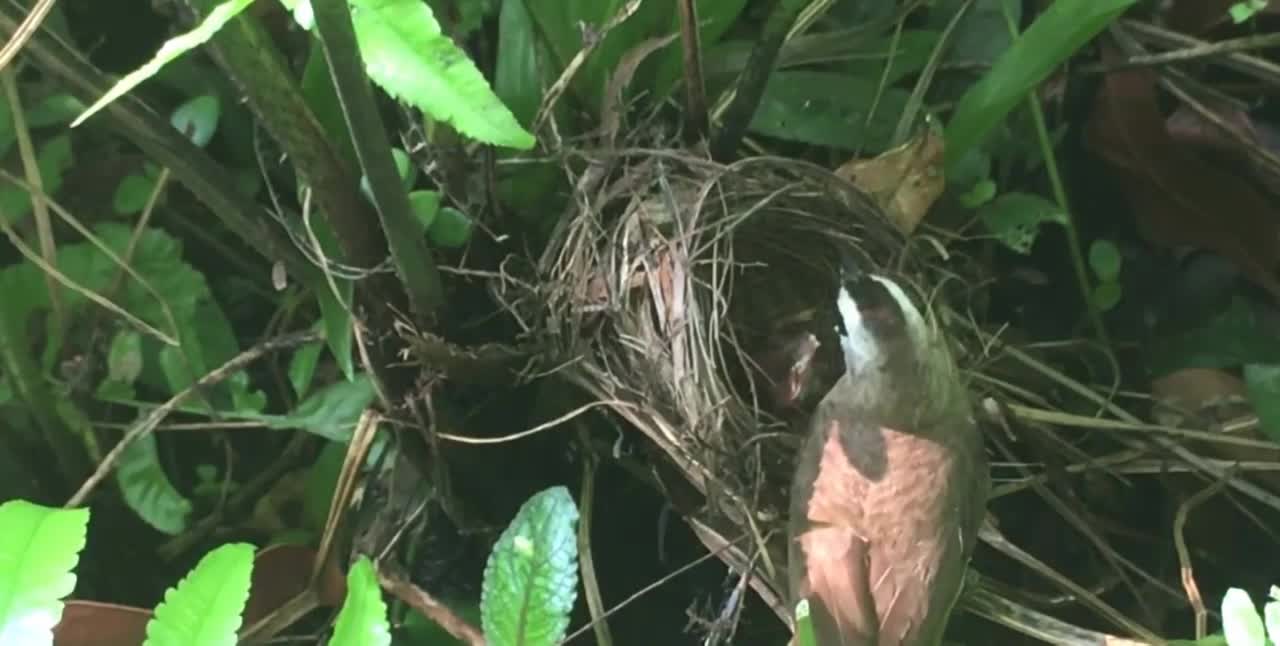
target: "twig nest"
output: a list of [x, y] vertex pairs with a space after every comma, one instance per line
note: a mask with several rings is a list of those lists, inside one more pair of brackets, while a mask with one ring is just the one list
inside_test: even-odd
[[526, 294], [521, 319], [558, 354], [558, 374], [587, 390], [647, 436], [709, 504], [681, 511], [730, 542], [751, 535], [763, 551], [739, 542], [743, 554], [763, 553], [765, 569], [780, 581], [785, 502], [798, 435], [784, 422], [804, 419], [804, 399], [811, 394], [787, 386], [797, 367], [821, 383], [810, 389], [820, 399], [842, 366], [834, 330], [834, 303], [842, 256], [851, 258], [868, 271], [890, 275], [905, 284], [929, 284], [917, 248], [907, 254], [907, 241], [869, 198], [825, 169], [789, 159], [753, 158], [725, 166], [670, 150], [627, 150], [593, 160], [578, 181], [573, 203], [540, 261], [538, 294]]

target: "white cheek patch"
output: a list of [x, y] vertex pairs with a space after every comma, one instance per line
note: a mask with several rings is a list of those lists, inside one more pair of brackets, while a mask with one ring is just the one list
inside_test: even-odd
[[841, 285], [837, 297], [837, 308], [844, 325], [845, 333], [839, 335], [846, 362], [846, 370], [852, 372], [859, 369], [873, 361], [880, 351], [878, 344], [867, 328], [858, 307], [845, 286]]

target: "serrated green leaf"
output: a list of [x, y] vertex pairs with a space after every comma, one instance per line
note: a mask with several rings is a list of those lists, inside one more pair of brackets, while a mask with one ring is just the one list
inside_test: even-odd
[[1063, 224], [1067, 223], [1067, 218], [1057, 204], [1034, 194], [1020, 193], [1015, 192], [1001, 195], [981, 208], [979, 212], [979, 217], [990, 232], [1001, 242], [1014, 251], [1024, 254], [1029, 252], [1037, 236], [1041, 225], [1048, 222]]
[[369, 77], [392, 96], [405, 100], [437, 120], [448, 122], [461, 133], [483, 142], [525, 150], [531, 149], [535, 143], [534, 137], [522, 128], [510, 111], [500, 101], [476, 66], [452, 40], [443, 34], [429, 7], [420, 0], [351, 0], [353, 20], [358, 42]]
[[205, 555], [196, 567], [177, 586], [166, 591], [164, 601], [158, 605], [146, 628], [147, 638], [143, 646], [235, 646], [241, 622], [241, 616], [249, 595], [255, 547], [244, 543], [222, 545]]
[[130, 444], [122, 453], [114, 475], [126, 504], [146, 522], [160, 532], [170, 535], [177, 535], [186, 529], [193, 504], [175, 488], [160, 464], [154, 433], [147, 433]]
[[1248, 593], [1240, 588], [1230, 588], [1224, 596], [1221, 607], [1224, 633], [1228, 644], [1232, 646], [1265, 646], [1265, 633], [1262, 621]]
[[1274, 442], [1280, 443], [1280, 364], [1271, 364], [1249, 363], [1244, 368], [1243, 374], [1249, 398], [1255, 409], [1262, 430]]
[[389, 646], [391, 638], [386, 606], [383, 600], [374, 567], [367, 557], [361, 555], [347, 576], [347, 591], [343, 606], [335, 623], [333, 639], [329, 642], [330, 646]]
[[76, 579], [74, 571], [85, 542], [90, 514], [89, 509], [59, 509], [45, 507], [21, 500], [13, 500], [0, 505], [0, 569], [0, 644], [17, 644], [39, 646], [53, 645], [53, 629], [60, 621], [64, 605], [61, 600], [74, 590]]
[[892, 87], [879, 94], [877, 103], [877, 81], [826, 72], [802, 71], [775, 72], [770, 78], [750, 126], [751, 131], [784, 140], [874, 154], [882, 152], [888, 147], [898, 120], [906, 107], [909, 93]]
[[563, 638], [576, 597], [577, 587], [577, 548], [575, 526], [579, 516], [574, 502], [565, 486], [555, 486], [533, 495], [522, 507], [493, 548], [485, 570], [481, 603], [484, 634], [491, 646], [553, 646]]
[[154, 75], [165, 65], [190, 50], [202, 45], [211, 38], [229, 21], [250, 5], [253, 0], [227, 0], [212, 9], [200, 25], [188, 32], [165, 42], [150, 61], [127, 75], [110, 88], [107, 93], [92, 105], [71, 124], [72, 128], [76, 127], [101, 109]]
[[371, 379], [366, 374], [360, 374], [352, 381], [335, 382], [313, 393], [299, 404], [295, 411], [288, 415], [280, 417], [275, 416], [263, 417], [270, 427], [280, 429], [300, 429], [339, 442], [348, 442], [361, 413], [372, 403], [376, 393]]
[[1128, 8], [1137, 0], [1057, 0], [1049, 5], [1000, 57], [987, 73], [962, 96], [945, 131], [947, 170], [981, 142], [991, 130], [1028, 96], [1035, 86]]

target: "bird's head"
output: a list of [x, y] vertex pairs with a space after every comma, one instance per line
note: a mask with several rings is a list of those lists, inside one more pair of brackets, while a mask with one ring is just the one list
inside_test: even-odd
[[962, 391], [953, 359], [934, 322], [926, 317], [898, 283], [887, 277], [846, 270], [837, 292], [838, 332], [849, 383], [865, 403], [883, 406], [938, 407], [949, 408], [958, 391]]

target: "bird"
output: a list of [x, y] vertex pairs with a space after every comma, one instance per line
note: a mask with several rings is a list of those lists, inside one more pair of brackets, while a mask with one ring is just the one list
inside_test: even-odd
[[937, 326], [925, 318], [899, 284], [888, 277], [845, 270], [837, 290], [838, 333], [845, 369], [813, 411], [798, 457], [790, 494], [788, 572], [791, 607], [807, 599], [817, 646], [937, 646], [960, 593], [986, 507], [990, 484], [985, 448], [957, 365]]

